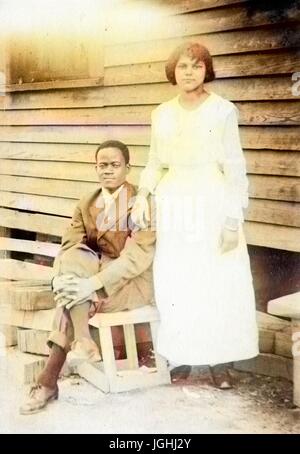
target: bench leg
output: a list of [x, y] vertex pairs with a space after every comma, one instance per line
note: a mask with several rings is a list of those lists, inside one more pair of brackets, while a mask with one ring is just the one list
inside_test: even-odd
[[292, 349], [293, 355], [293, 377], [294, 397], [294, 404], [300, 407], [300, 320], [292, 320], [292, 337], [293, 345]]
[[135, 332], [133, 324], [128, 324], [123, 326], [124, 330], [124, 334], [126, 351], [128, 364], [128, 369], [138, 369], [139, 367], [138, 361], [138, 357]]
[[160, 355], [157, 353], [156, 344], [157, 334], [159, 321], [155, 321], [150, 323], [151, 331], [153, 346], [155, 357], [157, 372], [168, 377], [170, 377], [170, 373], [169, 373], [167, 365], [167, 361]]
[[99, 327], [99, 335], [102, 355], [104, 372], [108, 378], [114, 380], [116, 377], [116, 373], [117, 373], [115, 357], [114, 352], [112, 334], [111, 327]]

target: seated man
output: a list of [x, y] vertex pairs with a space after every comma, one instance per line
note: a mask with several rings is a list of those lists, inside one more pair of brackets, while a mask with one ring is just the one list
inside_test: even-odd
[[54, 323], [54, 328], [49, 337], [50, 354], [44, 369], [39, 376], [37, 386], [32, 388], [29, 398], [20, 408], [20, 414], [31, 414], [40, 411], [50, 401], [58, 398], [58, 388], [57, 383], [60, 371], [66, 359], [74, 365], [82, 361], [100, 361], [101, 357], [97, 346], [91, 337], [88, 322], [89, 318], [94, 311], [110, 312], [133, 309], [148, 304], [154, 304], [153, 292], [152, 263], [154, 254], [155, 234], [150, 228], [143, 230], [136, 228], [132, 225], [130, 214], [136, 193], [136, 188], [125, 180], [129, 169], [129, 152], [126, 145], [118, 141], [106, 141], [99, 146], [96, 152], [96, 168], [100, 183], [100, 188], [84, 197], [76, 208], [69, 228], [63, 237], [60, 251], [54, 263], [53, 289], [57, 306]]

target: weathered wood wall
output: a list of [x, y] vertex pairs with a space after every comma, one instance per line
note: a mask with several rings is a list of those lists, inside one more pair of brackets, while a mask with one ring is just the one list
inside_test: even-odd
[[[249, 244], [300, 252], [300, 192], [299, 187], [300, 163], [300, 97], [292, 93], [292, 73], [300, 70], [299, 31], [299, 13], [292, 5], [281, 11], [255, 8], [256, 3], [243, 0], [169, 0], [162, 2], [128, 1], [123, 7], [133, 12], [135, 5], [144, 6], [144, 13], [133, 23], [129, 23], [126, 14], [108, 15], [104, 47], [105, 69], [103, 87], [14, 92], [0, 98], [0, 226], [21, 229], [61, 236], [77, 200], [85, 192], [95, 187], [97, 179], [92, 167], [94, 153], [98, 143], [109, 138], [122, 140], [130, 145], [132, 166], [130, 180], [137, 183], [141, 169], [146, 164], [150, 135], [150, 112], [157, 104], [169, 99], [176, 93], [176, 89], [167, 83], [164, 74], [164, 62], [173, 48], [185, 39], [198, 39], [209, 48], [214, 57], [217, 79], [208, 88], [235, 102], [240, 111], [240, 130], [249, 176], [251, 201], [247, 212], [246, 233]], [[146, 20], [147, 4], [163, 3], [165, 8], [159, 18]]]

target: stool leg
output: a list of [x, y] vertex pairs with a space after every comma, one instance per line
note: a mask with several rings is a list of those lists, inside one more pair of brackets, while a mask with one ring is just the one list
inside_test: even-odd
[[128, 368], [131, 369], [138, 369], [139, 367], [138, 361], [138, 357], [136, 341], [134, 326], [133, 324], [127, 324], [123, 326], [124, 330], [124, 334], [126, 351], [128, 364]]
[[115, 379], [117, 371], [113, 345], [111, 327], [99, 327], [99, 333], [101, 349], [103, 359], [103, 363], [104, 371], [108, 378]]
[[154, 322], [150, 322], [151, 331], [153, 346], [157, 371], [158, 372], [162, 374], [166, 374], [169, 378], [170, 377], [170, 373], [169, 373], [167, 365], [167, 361], [160, 355], [157, 352], [156, 345], [158, 326], [159, 322], [157, 321], [152, 321]]
[[294, 404], [300, 407], [300, 320], [292, 320], [292, 335], [293, 345], [292, 349], [293, 355], [293, 377], [294, 399]]

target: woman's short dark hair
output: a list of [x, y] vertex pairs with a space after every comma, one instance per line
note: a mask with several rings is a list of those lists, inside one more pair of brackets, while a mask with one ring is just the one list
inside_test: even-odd
[[116, 148], [120, 150], [124, 158], [126, 166], [128, 163], [129, 165], [130, 157], [130, 156], [128, 148], [125, 144], [119, 141], [115, 140], [107, 140], [100, 144], [97, 149], [95, 153], [95, 160], [97, 163], [97, 159], [99, 151], [103, 149], [110, 148]]
[[177, 47], [171, 54], [166, 64], [165, 69], [166, 76], [169, 81], [173, 85], [177, 84], [175, 76], [175, 68], [181, 56], [185, 55], [197, 61], [203, 61], [205, 65], [206, 71], [204, 82], [210, 82], [215, 79], [215, 73], [213, 68], [213, 64], [211, 55], [206, 47], [197, 42], [187, 42]]

